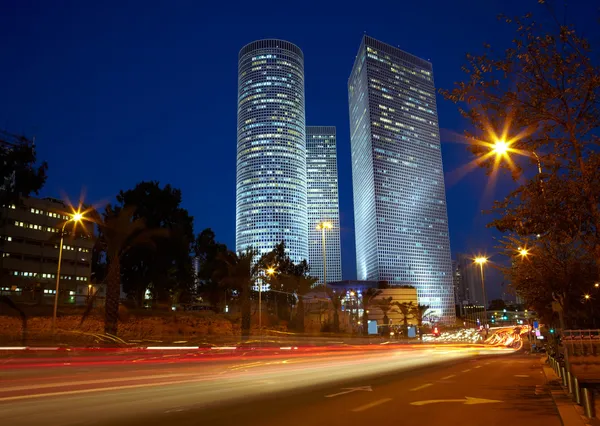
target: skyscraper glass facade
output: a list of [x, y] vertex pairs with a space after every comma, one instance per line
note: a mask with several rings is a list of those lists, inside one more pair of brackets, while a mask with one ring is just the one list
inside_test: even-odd
[[302, 51], [294, 44], [281, 40], [269, 39], [256, 41], [243, 47], [239, 53], [238, 76], [238, 122], [236, 216], [236, 250], [243, 250], [250, 246], [258, 250], [261, 254], [269, 251], [279, 242], [284, 240], [292, 261], [299, 262], [308, 258], [306, 155], [304, 80], [304, 60]]
[[434, 83], [431, 63], [364, 35], [349, 81], [349, 96], [354, 206], [358, 280], [386, 280], [391, 285], [413, 285], [418, 289], [419, 303], [429, 305], [443, 322], [453, 322], [455, 317], [453, 285], [443, 171], [440, 144]]
[[339, 210], [336, 134], [336, 128], [332, 126], [307, 126], [306, 130], [308, 211], [309, 257], [310, 275], [319, 278], [318, 284], [322, 284], [324, 276], [322, 231], [316, 228], [321, 222], [330, 222], [333, 228], [325, 230], [326, 265], [327, 282], [340, 281], [342, 277]]

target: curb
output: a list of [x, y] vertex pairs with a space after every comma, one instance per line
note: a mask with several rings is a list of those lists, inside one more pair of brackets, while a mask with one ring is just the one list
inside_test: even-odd
[[582, 408], [577, 405], [563, 388], [559, 377], [556, 375], [551, 367], [545, 365], [546, 359], [542, 357], [542, 370], [546, 380], [546, 384], [550, 386], [550, 394], [561, 419], [563, 426], [591, 426], [595, 423], [593, 419], [589, 419], [585, 417]]

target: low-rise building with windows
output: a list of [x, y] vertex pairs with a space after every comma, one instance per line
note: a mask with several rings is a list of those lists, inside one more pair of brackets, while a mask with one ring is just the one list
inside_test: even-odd
[[[39, 199], [33, 198], [23, 198], [19, 203], [3, 207], [0, 226], [0, 293], [18, 296], [23, 300], [39, 300], [45, 296], [54, 296], [59, 255], [60, 233], [63, 226], [71, 217], [72, 209], [62, 201], [50, 198]], [[90, 282], [93, 241], [93, 224], [83, 221], [79, 223], [68, 223], [65, 228], [59, 285], [60, 303], [76, 303], [77, 288], [87, 288]]]

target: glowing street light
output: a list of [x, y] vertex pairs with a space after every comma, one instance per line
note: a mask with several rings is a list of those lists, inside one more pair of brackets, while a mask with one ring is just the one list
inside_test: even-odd
[[325, 289], [327, 284], [326, 269], [326, 236], [325, 231], [328, 229], [333, 229], [333, 224], [328, 221], [322, 221], [317, 225], [316, 229], [322, 231], [322, 240], [323, 262], [323, 282]]
[[65, 228], [67, 224], [72, 222], [75, 224], [79, 223], [85, 219], [82, 214], [79, 210], [73, 213], [69, 219], [65, 221], [62, 227], [60, 235], [60, 239], [59, 254], [57, 270], [56, 278], [55, 293], [54, 305], [53, 310], [53, 314], [51, 326], [52, 331], [53, 335], [55, 331], [55, 326], [57, 314], [57, 310], [59, 294], [59, 290], [60, 276], [62, 256], [63, 248], [64, 234]]
[[[262, 279], [258, 279], [259, 283], [258, 282], [259, 290], [259, 307], [258, 311], [259, 317], [259, 329], [260, 339], [262, 342]], [[268, 276], [271, 277], [275, 274], [276, 270], [272, 267], [268, 267], [265, 271]]]
[[479, 265], [481, 278], [481, 282], [483, 295], [484, 319], [484, 323], [483, 324], [486, 330], [487, 335], [487, 326], [486, 328], [487, 320], [487, 303], [485, 286], [484, 273], [484, 266], [489, 259], [483, 256], [479, 256], [474, 258], [474, 262]]
[[588, 294], [585, 294], [584, 297], [584, 299], [588, 300], [592, 297]]
[[496, 140], [494, 143], [492, 151], [498, 155], [505, 155], [509, 151], [510, 145], [504, 140]]
[[519, 255], [523, 258], [526, 258], [529, 254], [529, 249], [520, 247], [519, 246], [518, 251]]
[[594, 284], [595, 289], [596, 288], [600, 288], [600, 283], [598, 282]]

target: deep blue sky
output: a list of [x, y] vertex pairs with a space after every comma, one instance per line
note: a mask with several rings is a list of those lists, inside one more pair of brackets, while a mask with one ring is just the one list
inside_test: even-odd
[[[305, 53], [307, 125], [337, 125], [339, 159], [341, 224], [344, 279], [356, 277], [354, 245], [347, 92], [347, 81], [363, 32], [433, 62], [436, 87], [448, 87], [463, 76], [460, 70], [466, 51], [479, 52], [484, 41], [505, 49], [513, 35], [496, 17], [500, 12], [512, 15], [533, 11], [545, 16], [544, 9], [533, 0], [437, 1], [405, 1], [373, 2], [356, 1], [308, 3], [279, 2], [273, 7], [261, 2], [226, 2], [226, 9], [210, 10], [203, 1], [125, 1], [113, 2], [0, 0], [0, 129], [36, 137], [39, 158], [49, 162], [49, 178], [41, 195], [77, 199], [83, 190], [87, 201], [98, 205], [112, 200], [120, 189], [129, 189], [142, 180], [155, 180], [181, 188], [185, 206], [195, 218], [195, 232], [211, 226], [219, 239], [233, 248], [235, 237], [235, 198], [237, 53], [243, 45], [260, 38], [282, 38], [297, 44]], [[489, 218], [480, 213], [513, 185], [505, 176], [492, 191], [485, 191], [487, 179], [480, 169], [457, 181], [454, 172], [472, 159], [465, 146], [449, 141], [451, 133], [461, 133], [466, 123], [460, 118], [456, 106], [438, 97], [452, 252], [494, 252], [493, 231], [484, 228]], [[585, 0], [571, 2], [570, 18], [581, 19], [574, 14], [597, 13]], [[492, 273], [488, 285], [492, 298], [500, 294], [501, 277]], [[229, 15], [231, 11], [251, 10], [253, 16]]]

